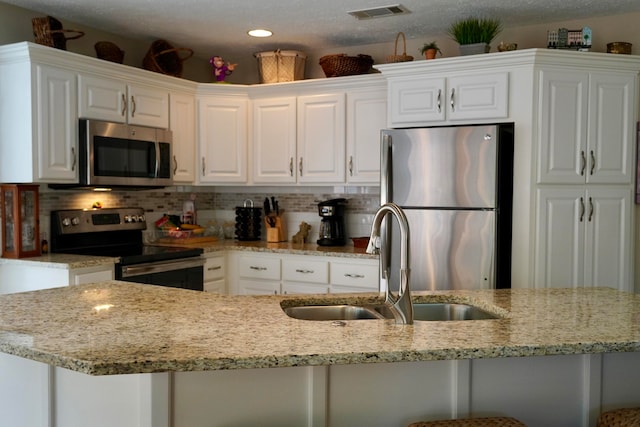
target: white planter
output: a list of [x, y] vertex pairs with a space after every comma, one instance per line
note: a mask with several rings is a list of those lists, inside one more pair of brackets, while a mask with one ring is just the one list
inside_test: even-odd
[[461, 56], [470, 55], [484, 53], [488, 53], [491, 48], [489, 44], [483, 43], [477, 43], [473, 44], [459, 45], [459, 51]]

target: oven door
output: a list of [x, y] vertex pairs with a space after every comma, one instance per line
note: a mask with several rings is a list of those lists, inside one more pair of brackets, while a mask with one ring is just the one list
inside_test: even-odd
[[116, 264], [115, 278], [119, 280], [163, 286], [203, 291], [203, 274], [205, 259], [199, 258], [189, 258], [174, 260], [153, 262], [129, 265], [124, 265]]

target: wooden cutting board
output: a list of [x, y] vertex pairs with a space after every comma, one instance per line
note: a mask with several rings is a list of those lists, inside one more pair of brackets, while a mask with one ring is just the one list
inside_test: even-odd
[[164, 243], [173, 245], [178, 246], [182, 246], [197, 245], [197, 244], [214, 242], [218, 240], [218, 238], [214, 236], [201, 236], [199, 237], [179, 238], [174, 238], [168, 237], [160, 238], [156, 241], [159, 243]]

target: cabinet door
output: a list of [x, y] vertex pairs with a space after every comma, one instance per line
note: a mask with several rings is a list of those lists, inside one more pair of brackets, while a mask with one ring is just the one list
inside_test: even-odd
[[239, 98], [214, 96], [209, 96], [198, 99], [198, 114], [199, 182], [208, 184], [213, 183], [243, 183], [247, 181], [247, 100]]
[[126, 84], [121, 81], [88, 75], [78, 75], [79, 91], [79, 118], [85, 118], [124, 123], [126, 119], [127, 98], [126, 93]]
[[633, 198], [631, 189], [609, 188], [600, 187], [596, 188], [588, 187], [585, 198], [586, 210], [586, 216], [585, 223], [587, 227], [585, 243], [586, 262], [585, 285], [612, 287], [620, 290], [633, 292], [632, 271], [633, 256], [632, 252], [633, 232], [631, 227], [632, 221]]
[[558, 70], [543, 70], [540, 74], [541, 97], [539, 108], [540, 125], [538, 139], [538, 183], [556, 183], [577, 184], [584, 183], [587, 166], [586, 140], [587, 124], [587, 105], [589, 82], [588, 73]]
[[635, 121], [634, 110], [635, 77], [627, 75], [618, 75], [591, 73], [589, 88], [589, 104], [587, 169], [585, 173], [587, 183], [610, 183], [629, 184], [633, 182], [634, 175], [635, 141], [634, 128]]
[[382, 89], [359, 92], [353, 92], [347, 93], [347, 182], [359, 184], [380, 184], [380, 131], [386, 127], [387, 113], [386, 91]]
[[138, 125], [162, 128], [166, 129], [169, 128], [169, 99], [168, 92], [151, 86], [135, 85], [127, 85], [129, 106], [127, 110], [128, 117], [127, 118], [129, 123]]
[[282, 287], [282, 294], [286, 295], [299, 294], [324, 294], [329, 293], [329, 284], [303, 283], [297, 283], [283, 282]]
[[535, 276], [534, 283], [536, 287], [543, 288], [579, 287], [584, 285], [584, 257], [585, 223], [588, 219], [584, 188], [582, 186], [575, 188], [566, 187], [558, 188], [541, 188], [537, 190], [536, 234], [537, 238], [535, 264]]
[[485, 74], [476, 74], [449, 78], [447, 82], [448, 88], [448, 119], [454, 121], [467, 121], [479, 119], [498, 119], [508, 117], [508, 72], [496, 72]]
[[195, 100], [192, 95], [176, 93], [170, 93], [170, 126], [173, 136], [173, 142], [172, 146], [173, 154], [173, 181], [181, 183], [188, 183], [190, 184], [195, 182], [196, 142], [195, 117]]
[[252, 102], [252, 144], [253, 166], [253, 182], [260, 183], [295, 183], [297, 174], [296, 161], [296, 97], [291, 97], [273, 99], [257, 99]]
[[240, 295], [275, 295], [280, 294], [280, 282], [267, 281], [245, 280], [238, 280], [238, 291]]
[[36, 65], [36, 98], [37, 119], [35, 123], [37, 127], [35, 145], [37, 152], [37, 180], [46, 182], [67, 183], [74, 183], [78, 181], [77, 160], [78, 126], [76, 74], [72, 72], [43, 65]]
[[416, 126], [445, 120], [445, 78], [427, 78], [420, 76], [416, 77], [403, 77], [390, 79], [388, 83], [389, 110], [389, 121], [392, 127], [399, 127]]
[[106, 267], [94, 267], [75, 269], [69, 270], [70, 277], [69, 284], [75, 285], [105, 281], [112, 280], [114, 279], [114, 265], [110, 265]]
[[344, 93], [335, 94], [300, 96], [297, 101], [298, 120], [297, 135], [298, 171], [298, 182], [303, 183], [345, 182], [345, 97]]

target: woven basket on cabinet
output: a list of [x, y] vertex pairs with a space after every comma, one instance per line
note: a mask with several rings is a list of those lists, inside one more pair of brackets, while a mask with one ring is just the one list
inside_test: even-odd
[[[396, 38], [395, 43], [394, 54], [386, 57], [386, 62], [389, 63], [406, 62], [413, 61], [414, 57], [406, 54], [406, 40], [405, 36], [403, 32], [399, 32]], [[400, 37], [402, 37], [403, 43], [403, 53], [398, 55], [398, 42]]]

